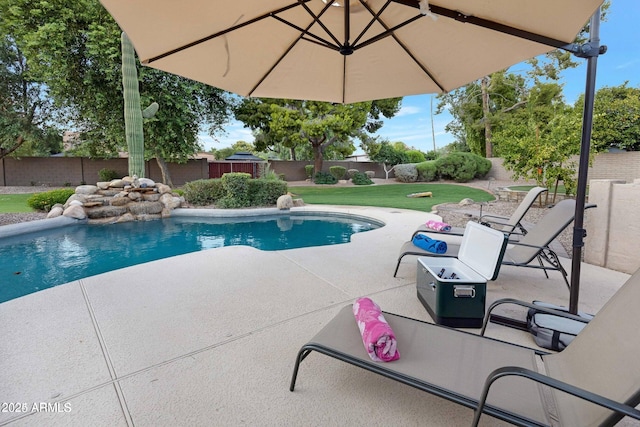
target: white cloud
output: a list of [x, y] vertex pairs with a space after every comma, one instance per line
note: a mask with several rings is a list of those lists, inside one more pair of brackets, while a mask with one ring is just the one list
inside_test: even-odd
[[635, 60], [628, 61], [621, 64], [619, 64], [616, 66], [615, 67], [616, 70], [623, 70], [629, 68], [631, 68], [635, 66], [639, 63], [640, 63], [640, 59], [633, 59]]
[[402, 105], [401, 108], [395, 117], [400, 117], [410, 115], [418, 114], [422, 112], [422, 109], [416, 106], [410, 105], [412, 106], [406, 105]]
[[213, 148], [218, 149], [229, 147], [239, 141], [254, 142], [254, 137], [250, 129], [244, 127], [242, 123], [234, 120], [224, 127], [226, 132], [224, 134], [216, 135], [215, 139], [205, 133], [199, 134], [199, 141], [203, 145], [205, 152]]

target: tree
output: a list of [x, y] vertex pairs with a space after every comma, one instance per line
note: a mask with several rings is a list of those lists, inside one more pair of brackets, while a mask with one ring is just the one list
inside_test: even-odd
[[471, 152], [485, 157], [493, 155], [494, 149], [492, 135], [499, 130], [500, 125], [506, 114], [519, 108], [524, 105], [523, 99], [526, 95], [526, 80], [522, 76], [502, 70], [446, 94], [438, 95], [439, 102], [436, 113], [441, 113], [446, 107], [454, 118], [445, 128], [456, 137], [457, 141], [468, 146]]
[[34, 155], [49, 154], [60, 151], [61, 145], [61, 132], [52, 125], [51, 105], [45, 95], [47, 88], [43, 85], [30, 79], [29, 74], [29, 69], [26, 59], [12, 37], [6, 35], [0, 38], [0, 158], [12, 155]]
[[[29, 0], [0, 0], [0, 34], [11, 35], [27, 60], [31, 78], [49, 88], [49, 94], [57, 109], [66, 113], [68, 126], [81, 132], [83, 141], [90, 155], [104, 157], [114, 156], [125, 146], [120, 55], [120, 29], [103, 7], [95, 0], [33, 2]], [[145, 146], [145, 158], [156, 157], [160, 163], [165, 160], [180, 162], [185, 161], [199, 150], [198, 133], [206, 129], [212, 135], [222, 130], [222, 126], [229, 118], [232, 99], [223, 91], [170, 74], [140, 66], [137, 62], [140, 85], [141, 104], [146, 106], [156, 101], [160, 106], [158, 114], [144, 124], [145, 133], [148, 137]]]
[[383, 164], [383, 168], [385, 172], [385, 179], [387, 179], [390, 172], [394, 169], [396, 165], [406, 163], [408, 162], [408, 157], [405, 150], [398, 149], [392, 144], [387, 141], [378, 142], [374, 139], [371, 139], [362, 144], [362, 148], [372, 161], [378, 162]]
[[[596, 151], [605, 151], [612, 147], [630, 151], [640, 151], [640, 88], [628, 87], [628, 81], [619, 86], [601, 88], [595, 93], [592, 139], [592, 148]], [[584, 97], [580, 97], [575, 104], [576, 114], [582, 115], [584, 103]]]
[[229, 147], [218, 149], [213, 149], [208, 152], [214, 155], [217, 160], [223, 160], [237, 152], [248, 152], [255, 153], [255, 148], [253, 144], [245, 141], [238, 141]]
[[514, 171], [514, 178], [535, 179], [538, 184], [550, 188], [554, 182], [563, 181], [568, 195], [575, 189], [575, 178], [576, 164], [569, 159], [579, 152], [580, 119], [570, 106], [565, 105], [562, 94], [562, 87], [556, 83], [546, 83], [538, 82], [529, 92], [525, 107], [510, 115], [509, 119], [503, 121], [500, 132], [495, 134], [495, 142], [500, 148], [499, 154], [504, 160], [504, 166], [508, 169]]
[[[573, 54], [563, 50], [557, 49], [524, 62], [529, 66], [523, 74], [516, 74], [503, 70], [484, 77], [463, 87], [446, 94], [438, 95], [440, 101], [436, 113], [442, 112], [447, 107], [454, 119], [445, 129], [457, 137], [457, 142], [468, 146], [472, 152], [489, 157], [494, 154], [494, 133], [498, 132], [503, 120], [511, 112], [525, 105], [528, 98], [527, 92], [529, 87], [543, 83], [556, 83], [560, 81], [562, 70], [580, 65], [573, 58]], [[586, 24], [576, 38], [575, 43], [583, 43], [589, 31], [589, 24]], [[607, 12], [611, 2], [606, 0], [602, 6], [602, 19], [606, 20]]]
[[324, 102], [275, 99], [252, 99], [248, 98], [243, 100], [235, 111], [235, 117], [257, 133], [255, 145], [257, 150], [274, 149], [278, 146], [284, 146], [290, 151], [292, 160], [296, 160], [296, 150], [305, 147], [310, 148], [313, 156], [315, 173], [321, 171], [325, 155], [328, 150], [338, 151], [341, 155], [350, 154], [356, 150], [351, 141], [355, 138], [365, 138], [368, 133], [373, 133], [382, 126], [381, 116], [389, 118], [396, 114], [399, 110], [401, 98], [364, 102], [344, 105]]

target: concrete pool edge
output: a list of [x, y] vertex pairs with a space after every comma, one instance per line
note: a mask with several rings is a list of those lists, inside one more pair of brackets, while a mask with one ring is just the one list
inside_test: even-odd
[[47, 230], [77, 224], [87, 223], [87, 220], [80, 220], [62, 216], [58, 216], [60, 217], [37, 220], [14, 224], [0, 226], [0, 239], [3, 238], [18, 236], [18, 235]]
[[227, 209], [223, 210], [217, 209], [195, 208], [181, 208], [175, 209], [172, 213], [172, 217], [205, 217], [228, 218], [271, 216], [300, 216], [320, 214], [328, 216], [349, 217], [360, 220], [376, 222], [378, 227], [382, 227], [387, 224], [382, 218], [372, 215], [369, 211], [366, 215], [354, 212], [359, 207], [349, 207], [329, 205], [315, 205], [313, 206], [298, 207], [289, 209], [265, 208], [239, 209]]

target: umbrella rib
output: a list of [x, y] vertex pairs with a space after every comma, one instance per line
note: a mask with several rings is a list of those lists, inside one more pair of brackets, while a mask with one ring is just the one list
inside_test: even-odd
[[[364, 28], [354, 41], [352, 45], [357, 45], [359, 41], [377, 20], [386, 8], [390, 5], [391, 1], [387, 0], [386, 2], [380, 9], [377, 13], [375, 13], [370, 22]], [[362, 0], [361, 1], [362, 4], [363, 3]]]
[[[314, 43], [336, 50], [338, 50], [338, 47], [334, 45], [330, 42], [314, 34], [308, 32], [309, 28], [314, 24], [311, 24], [306, 30], [280, 17], [274, 15], [273, 18], [284, 24], [289, 26], [300, 32], [300, 37], [307, 36], [316, 39]], [[306, 39], [304, 40], [313, 41], [310, 39]]]
[[[340, 46], [340, 41], [335, 36], [326, 26], [320, 19], [325, 12], [332, 6], [332, 2], [328, 1], [325, 6], [317, 16], [313, 12], [307, 5], [303, 3], [302, 6], [309, 14], [313, 18], [314, 22], [308, 27], [305, 32], [306, 34], [313, 24], [313, 23], [317, 23], [335, 42], [336, 46]], [[309, 33], [310, 37], [315, 35]], [[318, 35], [314, 37], [321, 39]], [[328, 41], [327, 43], [329, 46], [330, 44]]]
[[239, 29], [270, 17], [275, 17], [275, 14], [281, 13], [293, 8], [303, 5], [312, 0], [298, 0], [297, 2], [251, 19], [247, 21], [194, 41], [156, 56], [142, 61], [141, 62], [146, 65], [162, 59], [185, 50]]
[[[270, 68], [259, 80], [256, 84], [249, 92], [249, 97], [254, 92], [288, 54], [299, 41], [303, 39], [307, 41], [312, 42], [338, 51], [339, 48], [313, 34], [309, 33], [309, 30], [314, 24], [331, 5], [330, 1], [328, 4], [318, 16], [317, 18], [312, 14], [314, 17], [314, 21], [309, 24], [306, 29], [297, 26], [273, 14], [272, 17], [283, 23], [284, 23], [300, 31], [300, 34], [296, 40], [292, 42], [282, 55], [273, 64]], [[305, 38], [305, 35], [317, 38], [321, 42]]]
[[375, 13], [366, 3], [362, 3], [364, 6], [384, 28], [385, 32], [362, 43], [353, 49], [358, 49], [386, 37], [391, 36], [394, 40], [426, 75], [435, 83], [442, 92], [447, 92], [436, 78], [431, 73], [413, 54], [406, 46], [405, 44], [401, 42], [393, 32], [397, 29], [402, 27], [418, 19], [423, 18], [423, 16], [419, 15], [393, 27], [394, 28], [389, 28], [385, 22], [378, 16]]
[[[557, 48], [568, 50], [573, 52], [574, 47], [569, 43], [539, 34], [520, 29], [485, 19], [465, 14], [462, 12], [431, 4], [429, 5], [430, 11], [434, 14], [450, 18], [463, 23], [467, 23], [517, 37], [538, 43]], [[389, 0], [394, 2], [418, 9], [421, 6], [414, 0]]]

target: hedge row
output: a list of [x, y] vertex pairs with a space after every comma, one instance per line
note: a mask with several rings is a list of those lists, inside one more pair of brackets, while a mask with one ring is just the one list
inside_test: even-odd
[[454, 152], [434, 160], [417, 163], [395, 165], [394, 172], [397, 180], [403, 182], [432, 181], [438, 178], [449, 179], [459, 182], [467, 182], [475, 178], [483, 178], [490, 170], [492, 165], [490, 160], [472, 153], [464, 152]]
[[275, 205], [279, 197], [287, 193], [288, 187], [285, 181], [278, 180], [252, 179], [250, 174], [244, 173], [226, 173], [222, 178], [197, 180], [186, 183], [183, 188], [185, 200], [190, 203], [197, 206], [215, 205], [219, 208], [237, 208]]

